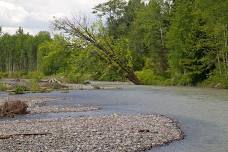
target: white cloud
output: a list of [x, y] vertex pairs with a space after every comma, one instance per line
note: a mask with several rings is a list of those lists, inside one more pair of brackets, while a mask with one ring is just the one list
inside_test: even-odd
[[[2, 27], [2, 30], [4, 33], [13, 34], [18, 30], [18, 27]], [[27, 28], [23, 28], [25, 34], [26, 33], [35, 34], [39, 32], [40, 31], [42, 31], [42, 29], [35, 29]]]
[[48, 30], [50, 23], [50, 22], [53, 18], [53, 16], [57, 17], [61, 17], [70, 16], [74, 14], [80, 14], [87, 15], [91, 14], [92, 10], [93, 7], [99, 3], [106, 1], [107, 0], [0, 0], [0, 26], [3, 26], [5, 30], [11, 33], [20, 26], [24, 27], [26, 29], [32, 33], [36, 33], [39, 30]]
[[24, 8], [13, 4], [14, 3], [3, 2], [5, 1], [0, 1], [0, 15], [1, 19], [0, 21], [2, 21], [2, 20], [9, 23], [13, 23], [16, 22], [14, 23], [22, 22], [29, 14]]

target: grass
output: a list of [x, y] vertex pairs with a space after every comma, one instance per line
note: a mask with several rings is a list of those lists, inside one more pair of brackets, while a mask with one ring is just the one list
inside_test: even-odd
[[23, 86], [16, 86], [14, 90], [14, 93], [17, 94], [25, 94], [26, 91], [28, 91], [27, 87]]
[[144, 69], [146, 70], [136, 72], [136, 74], [141, 81], [144, 85], [166, 85], [164, 84], [166, 79], [163, 77], [156, 75], [153, 71], [149, 69]]
[[31, 81], [30, 79], [29, 89], [31, 92], [36, 93], [45, 92], [45, 90], [41, 88], [39, 84], [37, 79], [32, 79]]
[[8, 88], [6, 87], [7, 86], [1, 83], [0, 84], [0, 91], [7, 91]]
[[217, 88], [224, 89], [228, 89], [228, 78], [226, 76], [222, 76], [218, 74], [217, 75], [213, 75], [211, 76], [206, 80], [200, 84], [199, 85], [200, 87], [204, 87]]

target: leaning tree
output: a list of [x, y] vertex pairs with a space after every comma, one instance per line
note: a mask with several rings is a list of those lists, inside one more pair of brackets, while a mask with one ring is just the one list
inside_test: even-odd
[[105, 29], [102, 25], [103, 24], [98, 24], [101, 26], [94, 26], [90, 24], [89, 23], [87, 18], [85, 17], [82, 18], [78, 17], [72, 17], [71, 19], [67, 18], [55, 19], [53, 23], [54, 29], [63, 32], [65, 35], [69, 36], [71, 44], [70, 46], [75, 47], [79, 47], [82, 49], [89, 47], [87, 46], [92, 46], [97, 55], [108, 64], [115, 66], [121, 69], [125, 74], [127, 79], [134, 83], [135, 84], [140, 84], [140, 80], [137, 77], [134, 71], [132, 65], [128, 64], [130, 59], [126, 56], [118, 52], [124, 52], [126, 48], [116, 47], [116, 43], [114, 39], [110, 36], [107, 33]]

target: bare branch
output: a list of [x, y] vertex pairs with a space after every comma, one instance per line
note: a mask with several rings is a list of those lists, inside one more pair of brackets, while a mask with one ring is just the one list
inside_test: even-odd
[[126, 59], [121, 56], [119, 58], [117, 53], [115, 53], [119, 51], [115, 49], [114, 45], [116, 44], [111, 40], [113, 39], [104, 33], [105, 32], [96, 33], [96, 29], [92, 28], [89, 23], [87, 18], [85, 17], [79, 17], [73, 16], [71, 20], [67, 18], [59, 19], [54, 21], [53, 24], [55, 29], [61, 31], [66, 34], [77, 40], [84, 42], [84, 44], [91, 45], [95, 47], [97, 52], [99, 56], [105, 60], [110, 64], [114, 65], [121, 68], [121, 70], [125, 72], [130, 81], [134, 82], [136, 84], [140, 84], [140, 82], [137, 77], [134, 73], [133, 68], [127, 65], [127, 59]]

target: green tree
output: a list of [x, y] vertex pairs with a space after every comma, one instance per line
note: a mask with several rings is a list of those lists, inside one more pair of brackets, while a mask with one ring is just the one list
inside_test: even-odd
[[67, 47], [67, 43], [63, 37], [59, 36], [55, 36], [55, 38], [51, 41], [47, 41], [43, 43], [39, 46], [38, 53], [38, 69], [46, 75], [51, 75], [60, 73], [65, 71], [67, 67], [67, 62], [69, 54], [68, 48]]
[[105, 17], [103, 18], [107, 19], [108, 30], [110, 35], [114, 36], [114, 38], [119, 37], [120, 32], [119, 31], [118, 29], [119, 25], [119, 21], [122, 17], [125, 11], [125, 8], [127, 4], [125, 0], [109, 0], [108, 2], [102, 3], [93, 8], [95, 9], [94, 10], [93, 13], [98, 15], [100, 17]]
[[170, 70], [172, 74], [173, 79], [181, 84], [194, 85], [208, 78], [209, 74], [214, 71], [215, 65], [216, 47], [212, 35], [208, 31], [208, 21], [204, 14], [204, 8], [200, 7], [199, 2], [195, 0], [191, 1], [181, 1], [175, 0], [175, 6], [173, 9], [172, 25], [167, 36], [168, 42], [168, 48], [170, 49], [169, 58]]
[[6, 33], [2, 33], [0, 36], [0, 52], [1, 50], [0, 59], [0, 71], [3, 72], [8, 72], [10, 75], [14, 73], [20, 73], [25, 74], [29, 72], [36, 71], [37, 69], [37, 49], [40, 44], [51, 39], [49, 33], [45, 32], [40, 32], [38, 35], [34, 36], [30, 35], [29, 33], [25, 34], [23, 28], [19, 27], [15, 34], [10, 35]]
[[[144, 61], [147, 60], [147, 64], [145, 68], [153, 69], [155, 73], [159, 74], [160, 75], [164, 75], [166, 72], [168, 66], [167, 65], [167, 55], [168, 51], [166, 47], [165, 37], [167, 30], [169, 26], [169, 7], [167, 7], [167, 4], [160, 0], [154, 0], [149, 2], [147, 6], [138, 11], [130, 33], [130, 45], [135, 55], [136, 64], [135, 67], [139, 70], [143, 68], [145, 63]], [[147, 59], [143, 60], [142, 61], [142, 56]], [[139, 62], [136, 61], [138, 60]]]

